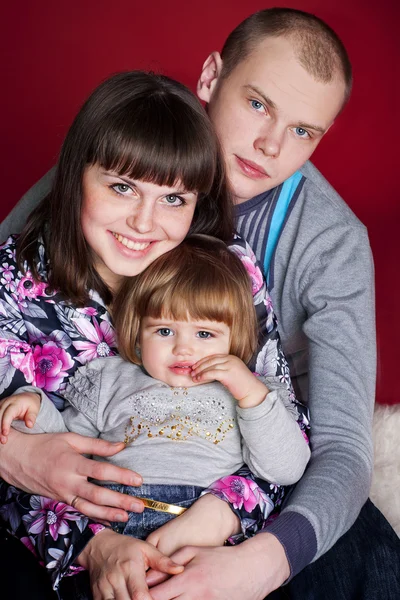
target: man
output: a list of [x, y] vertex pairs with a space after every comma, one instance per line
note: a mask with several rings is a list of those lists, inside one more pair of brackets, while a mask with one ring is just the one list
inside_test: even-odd
[[[378, 511], [367, 501], [372, 467], [371, 422], [374, 398], [375, 362], [373, 267], [366, 230], [320, 174], [307, 160], [344, 106], [351, 91], [351, 68], [345, 49], [335, 34], [323, 22], [308, 14], [289, 9], [269, 9], [252, 15], [230, 35], [221, 53], [213, 52], [206, 61], [198, 84], [198, 95], [206, 103], [222, 144], [236, 205], [239, 232], [248, 240], [263, 265], [278, 317], [283, 345], [291, 366], [294, 385], [300, 398], [309, 405], [312, 416], [312, 457], [308, 470], [286, 502], [281, 515], [260, 534], [234, 548], [185, 548], [174, 554], [175, 561], [188, 563], [184, 573], [152, 588], [153, 600], [216, 598], [259, 600], [291, 578], [288, 584], [270, 598], [356, 599], [395, 598], [400, 596], [399, 570], [400, 542]], [[7, 232], [19, 230], [9, 216]], [[41, 182], [46, 193], [49, 187], [48, 179]], [[0, 237], [5, 237], [5, 226], [1, 226]]]

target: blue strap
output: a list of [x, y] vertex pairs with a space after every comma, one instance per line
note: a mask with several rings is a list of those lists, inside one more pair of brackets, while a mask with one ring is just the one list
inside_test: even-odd
[[272, 218], [268, 237], [264, 260], [264, 274], [268, 283], [268, 278], [271, 259], [278, 242], [279, 237], [283, 226], [288, 208], [295, 192], [302, 178], [302, 174], [297, 170], [294, 174], [283, 183], [280, 195], [276, 204]]

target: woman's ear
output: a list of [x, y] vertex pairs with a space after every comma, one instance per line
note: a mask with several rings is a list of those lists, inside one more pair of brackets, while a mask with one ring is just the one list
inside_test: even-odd
[[197, 84], [197, 94], [200, 99], [209, 104], [210, 100], [222, 70], [222, 60], [219, 52], [213, 52], [207, 58], [203, 66], [201, 74]]

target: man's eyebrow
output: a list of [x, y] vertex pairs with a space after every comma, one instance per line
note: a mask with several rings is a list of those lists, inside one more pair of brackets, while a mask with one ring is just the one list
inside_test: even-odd
[[297, 125], [297, 127], [304, 129], [311, 129], [322, 134], [326, 133], [326, 129], [320, 126], [312, 124], [308, 124], [303, 122], [299, 122]]
[[[276, 110], [277, 109], [277, 105], [257, 87], [253, 85], [245, 85], [244, 87], [249, 91], [255, 92], [259, 96], [260, 96], [265, 103], [272, 108]], [[326, 131], [326, 129], [318, 125], [303, 122], [299, 122], [296, 126], [300, 128], [309, 129], [324, 134]]]
[[262, 98], [264, 102], [272, 108], [275, 109], [277, 108], [276, 104], [267, 96], [257, 87], [253, 85], [245, 85], [244, 87], [249, 91], [255, 92], [258, 95]]

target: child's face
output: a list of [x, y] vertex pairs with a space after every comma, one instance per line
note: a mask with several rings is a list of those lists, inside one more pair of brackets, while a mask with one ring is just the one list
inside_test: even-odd
[[229, 354], [230, 346], [230, 328], [225, 323], [205, 320], [197, 321], [192, 320], [186, 321], [176, 321], [163, 317], [156, 319], [146, 316], [142, 321], [140, 332], [140, 342], [141, 358], [145, 369], [152, 377], [162, 381], [173, 387], [189, 387], [199, 384], [192, 381], [191, 374], [193, 364], [205, 357], [217, 354]]

